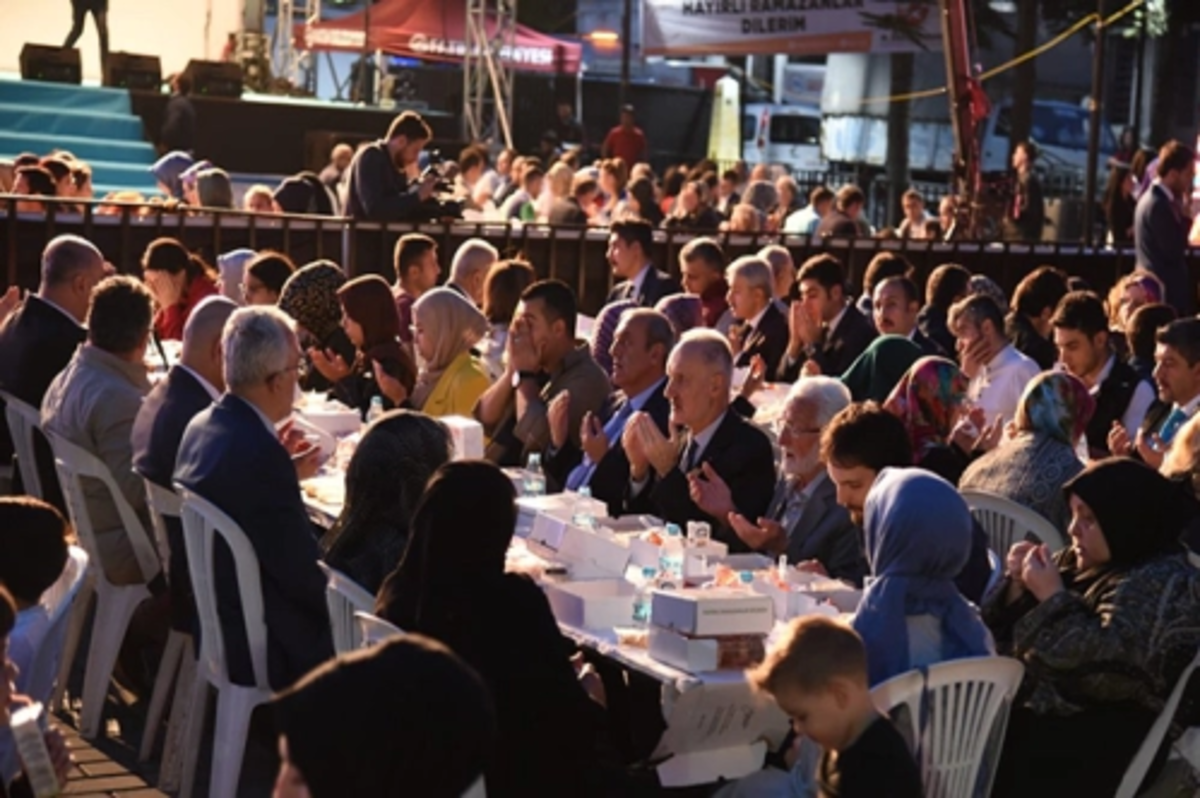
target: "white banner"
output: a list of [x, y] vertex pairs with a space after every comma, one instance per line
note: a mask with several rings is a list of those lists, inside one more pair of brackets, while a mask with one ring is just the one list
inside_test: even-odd
[[686, 56], [769, 54], [805, 55], [844, 52], [893, 52], [940, 49], [941, 41], [937, 0], [913, 0], [904, 3], [893, 0], [644, 0], [643, 42], [645, 55]]

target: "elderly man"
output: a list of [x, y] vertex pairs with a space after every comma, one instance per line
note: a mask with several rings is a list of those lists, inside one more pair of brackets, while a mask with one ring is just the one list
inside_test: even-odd
[[1006, 337], [1004, 317], [999, 307], [992, 298], [982, 295], [973, 295], [951, 306], [948, 325], [956, 338], [961, 367], [969, 379], [968, 398], [981, 409], [988, 423], [993, 423], [998, 416], [1005, 425], [1014, 418], [1020, 398], [1029, 382], [1041, 371], [1036, 362], [1017, 350]]
[[635, 413], [623, 432], [622, 443], [630, 463], [630, 482], [626, 494], [625, 511], [650, 513], [681, 525], [693, 520], [709, 522], [716, 538], [741, 551], [748, 548], [727, 525], [730, 512], [757, 519], [767, 511], [774, 485], [774, 457], [769, 439], [764, 432], [729, 408], [733, 361], [727, 341], [715, 331], [694, 329], [684, 334], [668, 359], [665, 395], [671, 405], [670, 426], [684, 429], [683, 438], [665, 437], [647, 413]]
[[564, 389], [571, 394], [568, 428], [572, 445], [583, 446], [579, 433], [585, 413], [600, 414], [610, 391], [609, 378], [592, 357], [588, 346], [575, 341], [576, 305], [574, 294], [566, 284], [556, 280], [538, 281], [526, 288], [516, 309], [508, 340], [508, 355], [505, 373], [479, 397], [473, 413], [491, 439], [487, 449], [487, 458], [503, 466], [524, 464], [531, 453], [544, 453], [551, 440], [547, 414], [549, 403]]
[[680, 250], [679, 259], [684, 291], [701, 299], [703, 325], [726, 335], [732, 323], [732, 316], [728, 303], [728, 285], [725, 280], [727, 261], [725, 254], [718, 243], [713, 239], [701, 237], [690, 241]]
[[774, 374], [788, 346], [788, 323], [786, 317], [774, 303], [774, 279], [770, 265], [762, 258], [746, 256], [736, 260], [727, 270], [727, 281], [729, 285], [728, 301], [733, 314], [739, 321], [730, 331], [731, 344], [735, 352], [735, 366], [739, 368], [749, 367], [756, 356], [762, 358], [766, 374]]
[[[325, 581], [316, 564], [319, 553], [301, 496], [297, 473], [315, 473], [317, 452], [300, 437], [288, 434], [284, 444], [276, 428], [291, 415], [302, 355], [292, 320], [274, 306], [240, 308], [231, 315], [222, 332], [223, 377], [227, 392], [214, 404], [199, 413], [186, 427], [173, 475], [176, 482], [216, 505], [235, 521], [251, 542], [258, 560], [267, 630], [269, 682], [274, 690], [283, 689], [316, 665], [333, 655], [329, 620], [324, 598]], [[216, 560], [216, 590], [230, 677], [236, 684], [251, 684], [252, 672], [232, 562], [224, 555]]]
[[787, 400], [779, 442], [783, 454], [782, 471], [768, 513], [754, 523], [740, 514], [731, 515], [729, 522], [737, 536], [751, 548], [774, 557], [786, 553], [789, 561], [806, 570], [822, 573], [860, 585], [867, 568], [860, 539], [861, 533], [846, 509], [837, 503], [837, 486], [829, 479], [820, 448], [820, 431], [852, 400], [849, 391], [838, 379], [816, 376], [801, 379], [793, 385]]
[[468, 299], [477, 307], [482, 307], [484, 296], [483, 292], [485, 280], [490, 267], [499, 260], [499, 251], [484, 239], [472, 238], [463, 242], [457, 249], [451, 262], [450, 277], [445, 286], [456, 291]]
[[653, 229], [649, 223], [639, 218], [614, 222], [611, 226], [607, 254], [614, 278], [624, 281], [616, 285], [608, 295], [606, 302], [629, 299], [644, 307], [652, 307], [662, 298], [680, 291], [680, 284], [667, 274], [656, 269], [651, 262], [653, 247]]
[[[90, 452], [108, 466], [114, 481], [129, 505], [147, 522], [144, 485], [132, 469], [131, 431], [143, 399], [150, 389], [144, 358], [150, 335], [153, 299], [143, 284], [130, 276], [105, 278], [94, 290], [87, 318], [88, 338], [49, 387], [41, 405], [42, 428]], [[147, 575], [142, 574], [114, 501], [107, 489], [98, 482], [85, 482], [85, 496], [105, 572], [110, 580], [120, 585], [142, 581]]]
[[[40, 283], [37, 292], [26, 297], [19, 307], [0, 324], [0, 388], [34, 407], [40, 407], [47, 388], [56, 375], [61, 372], [86, 337], [84, 324], [92, 290], [105, 277], [106, 267], [101, 251], [85, 239], [72, 235], [62, 235], [51, 240], [43, 250]], [[35, 435], [35, 456], [45, 500], [64, 508], [50, 449], [40, 433]], [[0, 425], [0, 449], [7, 459], [12, 450], [6, 425]]]
[[594, 497], [607, 503], [610, 515], [619, 515], [629, 475], [629, 460], [621, 444], [621, 438], [628, 421], [635, 412], [647, 413], [664, 436], [668, 431], [669, 405], [664, 394], [666, 361], [674, 343], [674, 331], [668, 318], [660, 312], [648, 309], [633, 309], [624, 313], [616, 329], [611, 347], [613, 384], [618, 389], [611, 398], [612, 412], [603, 426], [595, 413], [585, 413], [580, 431], [581, 447], [575, 447], [568, 435], [570, 392], [564, 391], [550, 404], [549, 414], [552, 445], [546, 464], [548, 476], [569, 491], [588, 486]]
[[756, 255], [768, 263], [772, 272], [774, 305], [786, 316], [788, 309], [788, 304], [795, 282], [796, 270], [792, 256], [788, 249], [780, 244], [764, 246]]

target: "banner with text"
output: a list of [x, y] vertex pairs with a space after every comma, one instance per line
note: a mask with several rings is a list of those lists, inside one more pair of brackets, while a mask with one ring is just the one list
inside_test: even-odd
[[802, 55], [847, 52], [873, 52], [882, 53], [940, 49], [941, 39], [936, 0], [901, 2], [894, 0], [645, 0], [643, 7], [643, 46], [645, 55], [682, 56], [773, 54]]

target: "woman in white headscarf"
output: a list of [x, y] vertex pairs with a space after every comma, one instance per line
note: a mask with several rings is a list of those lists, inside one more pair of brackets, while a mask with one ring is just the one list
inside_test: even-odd
[[470, 416], [476, 400], [490, 384], [486, 371], [471, 350], [490, 329], [486, 317], [468, 300], [451, 288], [438, 288], [423, 294], [413, 305], [414, 345], [420, 360], [419, 372], [411, 397], [412, 406], [433, 417], [453, 415]]

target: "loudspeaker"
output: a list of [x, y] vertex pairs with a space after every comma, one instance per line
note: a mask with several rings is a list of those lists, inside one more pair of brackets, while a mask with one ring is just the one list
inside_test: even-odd
[[243, 80], [241, 67], [237, 63], [190, 60], [184, 73], [191, 79], [192, 95], [201, 96], [239, 98], [242, 92]]
[[161, 63], [159, 57], [121, 52], [111, 52], [108, 57], [103, 81], [103, 85], [112, 87], [157, 92], [161, 89], [162, 79]]
[[78, 49], [34, 44], [24, 44], [20, 56], [20, 70], [23, 79], [67, 83], [80, 84], [82, 76], [80, 53]]

